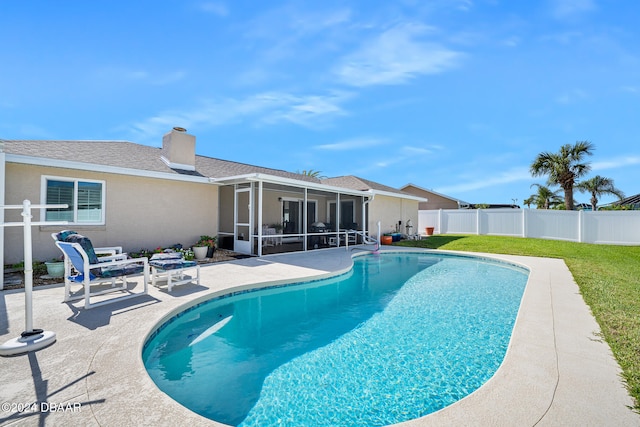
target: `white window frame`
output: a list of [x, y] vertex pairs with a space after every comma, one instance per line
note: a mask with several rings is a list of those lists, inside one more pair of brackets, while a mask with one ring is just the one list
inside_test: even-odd
[[[83, 178], [66, 177], [46, 175], [42, 175], [41, 180], [41, 203], [46, 205], [47, 195], [47, 189], [48, 181], [58, 181], [73, 182], [74, 186], [73, 194], [74, 200], [73, 221], [70, 221], [69, 224], [78, 225], [105, 225], [106, 205], [106, 181]], [[96, 183], [101, 184], [102, 189], [101, 196], [101, 217], [99, 221], [87, 222], [89, 221], [78, 222], [78, 185], [80, 182], [89, 183]], [[42, 208], [40, 214], [40, 218], [45, 222], [46, 214], [46, 209]]]

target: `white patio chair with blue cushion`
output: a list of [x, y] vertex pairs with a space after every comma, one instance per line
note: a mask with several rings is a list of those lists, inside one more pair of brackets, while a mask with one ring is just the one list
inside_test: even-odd
[[[55, 244], [64, 253], [66, 266], [67, 262], [70, 267], [65, 273], [65, 294], [64, 301], [68, 302], [84, 298], [85, 302], [84, 307], [87, 309], [143, 295], [148, 294], [149, 268], [148, 259], [145, 257], [129, 259], [126, 254], [117, 254], [98, 258], [90, 240], [80, 234], [54, 233]], [[132, 293], [128, 288], [127, 276], [136, 275], [142, 273], [144, 274], [143, 291]], [[91, 304], [91, 297], [111, 292], [119, 292], [125, 293], [125, 295]], [[71, 294], [71, 285], [75, 283], [83, 285], [85, 291], [80, 296]], [[111, 282], [111, 287], [91, 292], [91, 286], [99, 285]], [[121, 281], [120, 286], [116, 286], [117, 281]]]
[[[123, 259], [127, 259], [128, 255], [124, 253], [121, 246], [114, 246], [112, 247], [94, 247], [93, 250], [98, 257], [98, 261], [103, 262]], [[75, 234], [79, 234], [75, 231], [71, 230], [64, 230], [57, 233], [52, 233], [51, 235], [54, 241], [64, 241], [69, 236]], [[65, 275], [64, 273], [65, 283], [66, 285], [71, 272], [72, 265], [67, 256], [64, 256]]]

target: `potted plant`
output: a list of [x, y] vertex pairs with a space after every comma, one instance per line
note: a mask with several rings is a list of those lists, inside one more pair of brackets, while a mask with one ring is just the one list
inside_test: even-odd
[[393, 241], [393, 236], [389, 233], [385, 233], [381, 238], [381, 244], [386, 245], [391, 245]]
[[201, 235], [200, 238], [193, 247], [193, 251], [196, 259], [212, 258], [215, 249], [217, 240], [217, 236], [213, 237], [205, 235]]
[[47, 269], [47, 275], [53, 278], [60, 278], [64, 277], [64, 261], [59, 259], [54, 258], [50, 261], [44, 263]]
[[188, 261], [193, 260], [195, 257], [194, 253], [191, 249], [187, 249], [181, 248], [176, 251], [180, 253], [181, 253], [184, 259]]

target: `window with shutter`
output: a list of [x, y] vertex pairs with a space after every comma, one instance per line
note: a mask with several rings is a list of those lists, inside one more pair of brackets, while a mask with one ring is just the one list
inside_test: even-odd
[[45, 221], [68, 221], [69, 223], [84, 224], [104, 224], [104, 181], [99, 181], [77, 180], [78, 179], [51, 177], [43, 177], [45, 189], [45, 204], [67, 204], [68, 208], [50, 209], [45, 209]]

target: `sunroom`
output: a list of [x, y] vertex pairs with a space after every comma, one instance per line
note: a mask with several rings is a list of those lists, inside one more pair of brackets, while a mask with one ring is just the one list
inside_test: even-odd
[[369, 191], [353, 190], [265, 174], [257, 173], [219, 179], [214, 180], [219, 184], [219, 246], [241, 253], [261, 256], [274, 253], [312, 250], [316, 249], [361, 244], [368, 234], [368, 202], [373, 198]]

